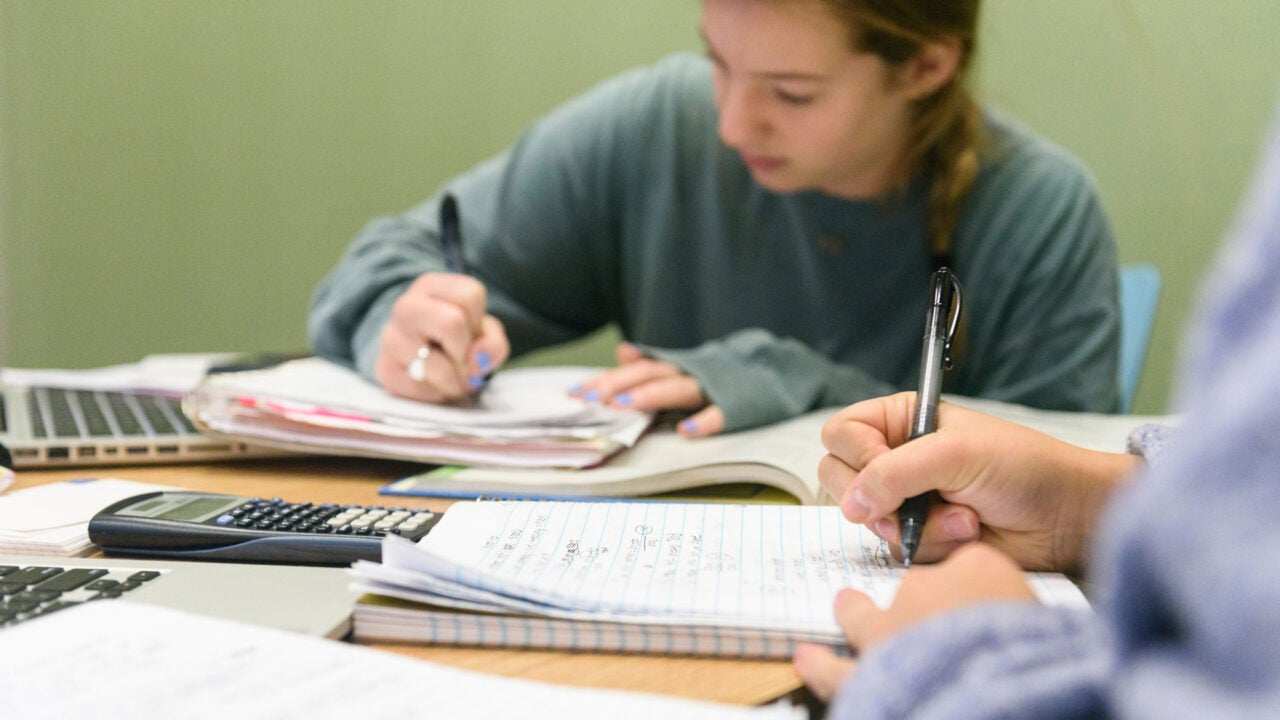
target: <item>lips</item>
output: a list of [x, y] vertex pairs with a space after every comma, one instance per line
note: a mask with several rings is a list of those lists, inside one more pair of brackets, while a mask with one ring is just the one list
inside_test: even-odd
[[759, 172], [769, 172], [779, 169], [785, 165], [787, 161], [783, 158], [759, 155], [750, 155], [745, 153], [741, 155], [743, 161], [751, 170]]

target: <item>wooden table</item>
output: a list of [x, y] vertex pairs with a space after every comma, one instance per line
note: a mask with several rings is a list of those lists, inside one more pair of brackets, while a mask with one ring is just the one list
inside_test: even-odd
[[[598, 653], [581, 653], [370, 643], [370, 647], [452, 666], [501, 675], [588, 687], [634, 690], [746, 705], [761, 704], [789, 694], [803, 699], [800, 680], [787, 661], [759, 661]], [[113, 477], [204, 491], [283, 499], [290, 501], [329, 502], [368, 505], [389, 504], [438, 510], [449, 506], [450, 500], [378, 496], [378, 488], [384, 483], [416, 471], [416, 466], [402, 463], [349, 458], [290, 458], [190, 465], [139, 466], [19, 471], [13, 490], [79, 477]]]

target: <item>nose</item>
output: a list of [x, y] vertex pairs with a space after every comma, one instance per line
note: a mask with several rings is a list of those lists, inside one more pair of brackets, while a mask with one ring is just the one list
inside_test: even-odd
[[721, 139], [726, 145], [736, 148], [746, 147], [753, 136], [760, 132], [763, 126], [763, 120], [758, 111], [752, 89], [746, 84], [722, 82], [717, 89], [718, 121], [718, 132]]

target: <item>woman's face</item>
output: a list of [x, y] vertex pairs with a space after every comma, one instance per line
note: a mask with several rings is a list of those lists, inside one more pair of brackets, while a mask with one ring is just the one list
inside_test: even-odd
[[895, 81], [894, 69], [876, 55], [851, 50], [846, 26], [818, 1], [773, 2], [766, 0], [703, 0], [702, 31], [712, 63], [720, 139], [739, 153], [758, 184], [779, 193], [814, 189], [837, 197], [866, 199], [883, 196], [906, 179], [911, 99], [904, 84]]

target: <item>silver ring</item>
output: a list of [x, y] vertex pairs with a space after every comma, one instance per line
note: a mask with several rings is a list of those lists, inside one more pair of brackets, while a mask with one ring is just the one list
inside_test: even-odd
[[407, 372], [409, 376], [413, 381], [421, 383], [426, 380], [426, 361], [429, 357], [431, 353], [431, 348], [424, 344], [417, 349], [415, 356], [408, 365]]

